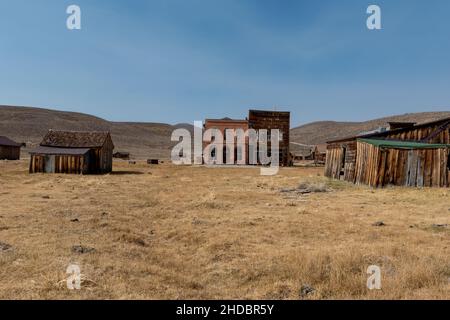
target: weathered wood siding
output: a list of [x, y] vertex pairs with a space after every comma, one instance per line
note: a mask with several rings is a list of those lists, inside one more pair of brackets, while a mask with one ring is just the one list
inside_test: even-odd
[[83, 156], [81, 155], [40, 155], [34, 154], [31, 155], [29, 171], [31, 173], [56, 173], [79, 174], [84, 174], [89, 173], [88, 155]]
[[341, 148], [331, 148], [327, 149], [326, 161], [325, 170], [325, 176], [335, 179], [339, 179], [343, 160], [343, 149]]
[[19, 160], [20, 158], [20, 147], [10, 146], [0, 146], [0, 160]]
[[[399, 132], [386, 133], [384, 138], [391, 140], [414, 141], [421, 141], [426, 138], [430, 136], [433, 132], [438, 131], [442, 124], [434, 124], [436, 125], [424, 126], [426, 127], [412, 128], [404, 129]], [[450, 130], [449, 125], [444, 129], [435, 137], [426, 141], [426, 142], [436, 144], [450, 144]]]
[[[290, 166], [292, 161], [289, 150], [290, 150], [290, 112], [268, 111], [250, 110], [248, 119], [249, 123], [249, 127], [256, 130], [265, 129], [269, 130], [274, 129], [279, 129], [283, 139], [279, 142], [280, 158], [280, 165], [285, 166]], [[270, 148], [270, 141], [267, 146]]]
[[449, 148], [423, 149], [417, 149], [409, 150], [405, 149], [381, 148], [362, 142], [357, 141], [357, 145], [358, 151], [356, 159], [356, 168], [355, 183], [360, 184], [365, 184], [375, 187], [380, 187], [388, 185], [406, 186], [413, 187], [450, 187], [450, 172], [448, 168]]
[[110, 137], [109, 139], [107, 139], [104, 145], [99, 151], [99, 163], [100, 173], [108, 173], [112, 171], [113, 157], [113, 152], [114, 146]]
[[90, 153], [91, 157], [89, 163], [89, 173], [97, 174], [101, 174], [108, 173], [112, 171], [113, 156], [113, 151], [114, 147], [111, 139], [107, 139], [105, 143], [102, 148], [98, 148], [92, 149]]
[[355, 173], [355, 165], [357, 152], [357, 148], [356, 141], [347, 141], [345, 142], [332, 144], [328, 145], [327, 150], [326, 156], [325, 171], [325, 176], [336, 179], [342, 179], [353, 182]]

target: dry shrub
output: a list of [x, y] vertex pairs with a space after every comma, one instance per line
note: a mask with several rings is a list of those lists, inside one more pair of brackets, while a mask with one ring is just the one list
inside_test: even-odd
[[310, 192], [316, 193], [325, 192], [329, 191], [329, 189], [325, 183], [321, 182], [301, 181], [298, 186], [297, 189], [300, 190], [304, 190]]

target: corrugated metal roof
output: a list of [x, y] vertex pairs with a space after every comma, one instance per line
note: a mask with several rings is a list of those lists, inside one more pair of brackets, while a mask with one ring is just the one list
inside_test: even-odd
[[36, 154], [57, 155], [83, 155], [90, 151], [90, 149], [88, 148], [64, 148], [50, 147], [40, 146], [28, 152], [31, 154]]
[[80, 131], [63, 131], [49, 130], [45, 136], [40, 144], [42, 146], [52, 147], [69, 148], [98, 148], [102, 147], [109, 136], [109, 132], [104, 132], [88, 131], [84, 132]]
[[359, 141], [367, 143], [379, 147], [393, 148], [404, 149], [429, 149], [446, 148], [450, 148], [450, 145], [446, 144], [433, 144], [414, 142], [410, 141], [392, 140], [367, 139], [356, 139]]
[[0, 145], [3, 146], [20, 147], [21, 147], [21, 144], [15, 142], [7, 137], [3, 136], [0, 136]]

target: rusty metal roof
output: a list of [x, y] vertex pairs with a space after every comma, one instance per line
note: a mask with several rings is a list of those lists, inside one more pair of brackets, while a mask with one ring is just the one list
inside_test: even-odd
[[50, 147], [40, 146], [28, 152], [31, 154], [56, 155], [83, 155], [89, 152], [91, 150], [88, 148], [66, 148]]
[[109, 132], [84, 131], [63, 131], [49, 130], [47, 134], [44, 137], [40, 145], [49, 147], [70, 148], [99, 148], [103, 146], [105, 142], [110, 136]]
[[20, 147], [21, 147], [21, 144], [15, 142], [7, 137], [3, 136], [0, 136], [0, 145], [3, 146]]

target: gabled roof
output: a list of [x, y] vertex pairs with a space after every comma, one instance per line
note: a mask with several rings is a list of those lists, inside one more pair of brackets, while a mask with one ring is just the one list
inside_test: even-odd
[[400, 133], [425, 127], [440, 124], [444, 124], [448, 122], [450, 126], [450, 117], [446, 117], [448, 118], [444, 118], [437, 120], [433, 121], [419, 124], [409, 127], [390, 130], [382, 132], [373, 133], [360, 135], [337, 139], [329, 141], [326, 142], [329, 143], [334, 143], [352, 140], [355, 140], [359, 138], [369, 138], [384, 137], [389, 135], [392, 134]]
[[3, 136], [0, 136], [0, 146], [20, 147], [21, 147], [21, 144], [15, 142], [7, 137]]
[[105, 143], [107, 139], [110, 139], [110, 133], [106, 132], [86, 131], [87, 132], [79, 131], [63, 131], [49, 130], [45, 136], [39, 146], [51, 147], [66, 148], [98, 148], [102, 147]]

